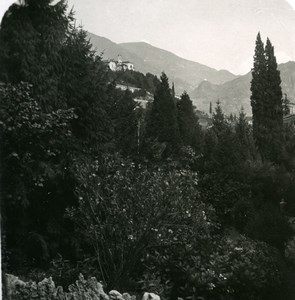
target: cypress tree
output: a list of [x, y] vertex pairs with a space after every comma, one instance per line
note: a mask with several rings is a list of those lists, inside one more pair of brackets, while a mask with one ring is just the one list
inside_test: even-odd
[[280, 72], [277, 68], [276, 58], [274, 54], [274, 48], [268, 38], [267, 39], [265, 50], [265, 54], [267, 74], [267, 82], [266, 93], [267, 95], [265, 103], [265, 110], [268, 112], [266, 116], [269, 119], [265, 120], [268, 128], [268, 134], [269, 140], [266, 142], [271, 143], [266, 147], [267, 153], [267, 158], [273, 161], [278, 161], [280, 156], [283, 143], [283, 97], [282, 93], [281, 84]]
[[254, 59], [254, 66], [252, 70], [251, 93], [251, 102], [253, 117], [253, 134], [256, 145], [263, 159], [264, 159], [276, 162], [279, 158], [283, 141], [283, 113], [281, 84], [280, 74], [277, 68], [277, 63], [274, 53], [274, 49], [269, 39], [267, 41], [265, 49], [259, 32], [256, 41], [256, 45]]
[[[257, 148], [261, 151], [265, 142], [264, 138], [266, 134], [266, 130], [264, 122], [264, 104], [266, 93], [266, 64], [264, 52], [264, 45], [261, 39], [260, 32], [257, 36], [254, 58], [254, 65], [252, 70], [251, 93], [251, 102], [253, 118], [253, 134]], [[263, 156], [263, 153], [260, 154]]]

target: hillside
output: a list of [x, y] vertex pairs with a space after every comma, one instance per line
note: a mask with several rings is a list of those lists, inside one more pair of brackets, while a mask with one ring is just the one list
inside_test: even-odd
[[[251, 71], [245, 75], [228, 82], [219, 85], [206, 81], [201, 82], [197, 88], [190, 95], [199, 109], [208, 112], [210, 100], [214, 105], [219, 98], [225, 113], [237, 113], [240, 109], [243, 106], [247, 114], [251, 116], [250, 93]], [[295, 62], [290, 61], [290, 62], [278, 65], [281, 72], [282, 86], [283, 93], [287, 93], [288, 97], [294, 101], [295, 99]]]
[[201, 81], [207, 80], [215, 84], [221, 84], [234, 79], [237, 76], [225, 70], [220, 70], [220, 71], [192, 61], [184, 59], [168, 51], [160, 49], [144, 42], [132, 43], [125, 43], [117, 44], [108, 39], [89, 33], [89, 37], [94, 47], [98, 53], [103, 53], [103, 59], [109, 59], [111, 58], [116, 59], [119, 54], [122, 56], [123, 60], [128, 60], [134, 63], [135, 69], [143, 73], [149, 72], [159, 76], [163, 70], [165, 71], [171, 81], [175, 82], [175, 85], [177, 93], [181, 93], [186, 89], [189, 93], [196, 88]]
[[[214, 104], [219, 98], [226, 113], [237, 113], [243, 105], [246, 114], [251, 115], [250, 96], [250, 92], [251, 72], [241, 76], [236, 76], [225, 70], [218, 71], [214, 69], [198, 63], [184, 59], [168, 51], [160, 49], [144, 42], [117, 44], [106, 38], [98, 36], [92, 33], [88, 33], [90, 39], [94, 47], [98, 53], [102, 53], [104, 59], [116, 58], [120, 54], [124, 60], [128, 60], [133, 62], [136, 70], [145, 73], [149, 72], [156, 75], [160, 75], [162, 71], [166, 72], [171, 82], [174, 81], [177, 94], [181, 93], [185, 90], [189, 93], [195, 104], [200, 110], [208, 112], [210, 100]], [[283, 94], [287, 92], [288, 98], [295, 100], [295, 62], [291, 61], [290, 62], [278, 65], [281, 72]]]

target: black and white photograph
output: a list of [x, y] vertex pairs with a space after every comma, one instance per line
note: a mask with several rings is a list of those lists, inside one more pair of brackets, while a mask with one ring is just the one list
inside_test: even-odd
[[295, 300], [295, 0], [0, 0], [0, 217], [1, 223], [0, 300]]

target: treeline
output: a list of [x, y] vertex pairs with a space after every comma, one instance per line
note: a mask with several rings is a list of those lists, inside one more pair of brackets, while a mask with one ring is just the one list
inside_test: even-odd
[[[286, 217], [294, 215], [294, 157], [295, 133], [292, 127], [280, 127], [282, 139], [268, 138], [268, 148], [275, 147], [276, 156], [267, 156], [258, 143], [256, 124], [268, 131], [274, 127], [262, 127], [268, 119], [260, 111], [253, 126], [249, 125], [242, 110], [237, 120], [226, 118], [219, 102], [213, 114], [212, 127], [201, 130], [192, 102], [186, 92], [178, 100], [164, 72], [160, 78], [150, 74], [130, 73], [114, 74], [108, 70], [100, 57], [93, 52], [85, 30], [75, 26], [73, 13], [67, 14], [64, 1], [52, 5], [49, 1], [27, 0], [9, 7], [2, 21], [0, 32], [0, 79], [1, 173], [2, 251], [3, 271], [39, 281], [43, 275], [52, 276], [57, 283], [66, 286], [74, 282], [80, 272], [87, 276], [95, 276], [105, 284], [107, 289], [114, 288], [138, 292], [142, 289], [156, 292], [165, 298], [234, 299], [279, 299], [286, 291], [284, 276], [286, 267], [284, 258], [286, 245], [292, 233]], [[154, 93], [154, 100], [144, 109], [138, 106], [129, 90], [123, 92], [115, 88], [121, 79]], [[262, 103], [253, 92], [252, 103]]]

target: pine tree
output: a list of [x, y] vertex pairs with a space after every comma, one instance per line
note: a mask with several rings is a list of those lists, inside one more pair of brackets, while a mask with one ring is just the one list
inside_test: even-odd
[[49, 111], [58, 107], [58, 85], [61, 73], [60, 66], [60, 52], [67, 34], [72, 17], [72, 12], [68, 15], [66, 12], [67, 7], [64, 0], [52, 5], [51, 0], [25, 0], [18, 4], [13, 4], [6, 13], [3, 18], [0, 31], [0, 80], [6, 82], [18, 83], [22, 81], [33, 84], [33, 92], [41, 105], [43, 110]]
[[4, 16], [0, 31], [0, 81], [16, 83], [22, 81], [31, 83], [33, 87], [33, 95], [41, 106], [43, 111], [48, 112], [58, 109], [74, 108], [77, 117], [72, 123], [74, 133], [79, 139], [91, 143], [92, 149], [113, 139], [113, 127], [109, 118], [111, 108], [105, 92], [108, 80], [106, 69], [100, 57], [96, 56], [88, 39], [87, 32], [80, 27], [76, 27], [72, 13], [66, 14], [67, 6], [63, 0], [53, 5], [50, 0], [26, 0], [19, 4], [12, 5]]
[[196, 149], [200, 147], [201, 139], [201, 129], [199, 124], [197, 115], [195, 113], [193, 104], [188, 94], [185, 92], [181, 95], [181, 99], [177, 103], [177, 111], [178, 123], [180, 135], [183, 145], [192, 147]]
[[[205, 162], [211, 171], [216, 172], [217, 170], [220, 172], [232, 172], [237, 164], [236, 147], [234, 137], [233, 130], [224, 114], [219, 99], [217, 105], [213, 114], [213, 125], [206, 134], [204, 152], [206, 153], [205, 158], [209, 156], [210, 162]], [[210, 147], [213, 149], [208, 149]]]
[[74, 134], [82, 140], [90, 143], [93, 148], [109, 141], [113, 138], [113, 127], [110, 116], [112, 109], [111, 104], [108, 100], [107, 89], [107, 71], [100, 57], [92, 50], [92, 46], [87, 37], [87, 32], [80, 27], [72, 26], [67, 38], [64, 43], [64, 46], [60, 53], [62, 74], [60, 80], [58, 89], [61, 97], [68, 107], [74, 108], [78, 118], [73, 122]]
[[210, 100], [209, 111], [210, 116], [212, 116], [212, 102]]
[[259, 33], [257, 37], [254, 59], [254, 66], [252, 70], [251, 93], [252, 91], [251, 102], [253, 117], [253, 133], [256, 144], [263, 159], [264, 159], [276, 162], [279, 158], [283, 144], [283, 115], [281, 83], [280, 74], [277, 68], [277, 63], [274, 53], [274, 49], [268, 38], [265, 49]]
[[213, 114], [213, 126], [214, 130], [217, 135], [225, 130], [226, 127], [228, 127], [228, 123], [227, 122], [224, 114], [222, 110], [220, 101], [218, 100], [216, 104], [217, 104], [215, 108], [215, 112]]
[[244, 108], [242, 107], [239, 113], [239, 116], [236, 123], [235, 128], [235, 132], [237, 141], [238, 151], [241, 156], [243, 160], [250, 158], [250, 154], [251, 155], [253, 156], [254, 152], [253, 141], [251, 132], [251, 128], [247, 121], [245, 111], [244, 113]]
[[161, 82], [157, 87], [154, 96], [154, 100], [148, 121], [147, 128], [147, 136], [154, 139], [161, 143], [166, 143], [166, 155], [171, 154], [179, 144], [179, 131], [177, 121], [177, 115], [176, 106], [171, 93], [169, 85], [168, 78], [165, 73], [162, 73], [161, 78]]

